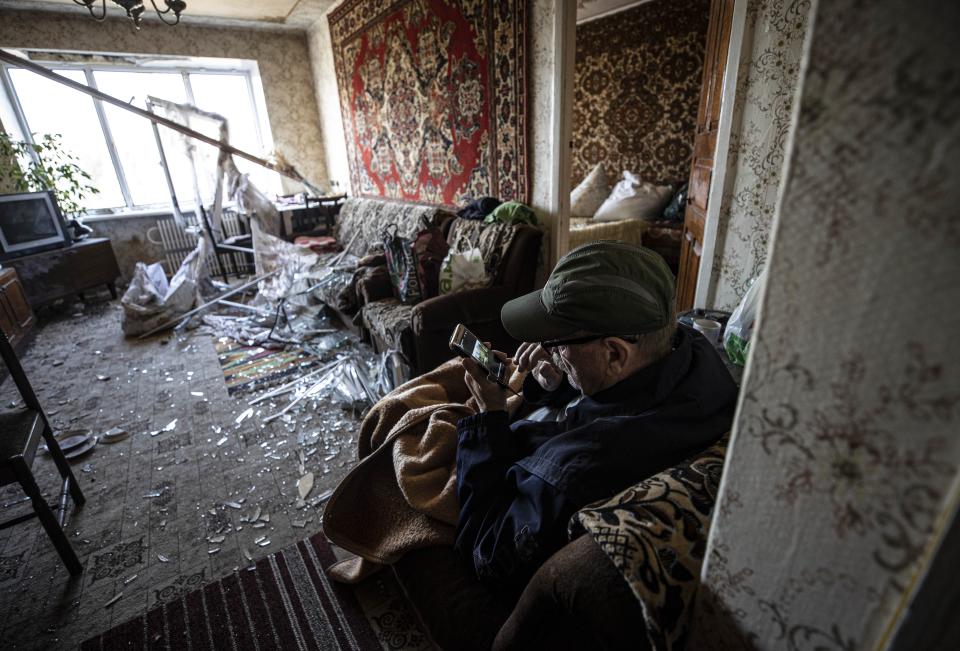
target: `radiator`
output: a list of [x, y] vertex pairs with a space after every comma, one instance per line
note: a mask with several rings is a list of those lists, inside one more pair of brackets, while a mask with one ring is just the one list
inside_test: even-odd
[[[197, 236], [187, 232], [177, 224], [172, 215], [158, 219], [157, 226], [160, 243], [163, 249], [165, 271], [171, 276], [179, 269], [187, 255], [195, 249], [197, 242]], [[207, 270], [210, 275], [216, 277], [220, 275], [221, 268], [229, 275], [238, 275], [247, 271], [246, 255], [239, 253], [209, 255], [207, 262]], [[241, 224], [239, 215], [236, 211], [225, 209], [222, 215], [222, 226], [225, 238], [245, 233]], [[197, 226], [197, 220], [193, 213], [184, 213], [184, 220], [188, 226]]]

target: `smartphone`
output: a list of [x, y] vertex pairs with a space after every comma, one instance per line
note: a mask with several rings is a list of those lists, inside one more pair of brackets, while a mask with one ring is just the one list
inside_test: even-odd
[[506, 366], [494, 356], [493, 352], [486, 346], [471, 332], [464, 325], [458, 324], [455, 329], [449, 342], [449, 347], [459, 355], [471, 358], [486, 370], [490, 379], [503, 386], [507, 386], [506, 371]]

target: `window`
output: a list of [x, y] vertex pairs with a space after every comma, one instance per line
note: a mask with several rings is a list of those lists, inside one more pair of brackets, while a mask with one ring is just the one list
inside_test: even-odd
[[[170, 197], [153, 128], [148, 120], [15, 66], [3, 66], [0, 71], [12, 116], [4, 115], [4, 126], [20, 138], [31, 138], [29, 134], [60, 133], [67, 149], [78, 158], [100, 192], [89, 200], [87, 207], [93, 212], [113, 212], [169, 206]], [[273, 146], [265, 119], [257, 107], [255, 80], [248, 69], [214, 69], [183, 66], [158, 66], [151, 63], [150, 67], [46, 65], [57, 73], [145, 109], [148, 95], [179, 103], [192, 103], [201, 109], [221, 114], [228, 119], [231, 145], [254, 154], [264, 154]], [[178, 202], [189, 205], [193, 203], [192, 180], [192, 171], [186, 157], [180, 151], [172, 151], [165, 140], [164, 150], [177, 192]], [[280, 192], [279, 174], [236, 157], [237, 167], [268, 195]], [[200, 147], [211, 147], [197, 142]]]

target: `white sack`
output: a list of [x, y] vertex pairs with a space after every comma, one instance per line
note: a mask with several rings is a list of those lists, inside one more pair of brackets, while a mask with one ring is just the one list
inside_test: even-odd
[[485, 265], [480, 248], [472, 248], [462, 252], [450, 252], [442, 262], [440, 274], [440, 294], [446, 294], [489, 286], [491, 281], [486, 272]]

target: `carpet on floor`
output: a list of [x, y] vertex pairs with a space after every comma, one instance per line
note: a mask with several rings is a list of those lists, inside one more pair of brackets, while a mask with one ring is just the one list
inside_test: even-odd
[[324, 571], [337, 560], [334, 550], [321, 532], [312, 537], [258, 561], [250, 567], [166, 602], [141, 615], [84, 642], [80, 651], [118, 649], [291, 649], [305, 650], [376, 649], [409, 651], [433, 648], [390, 571], [383, 571], [353, 587], [331, 582]]
[[300, 350], [272, 350], [257, 346], [248, 346], [230, 339], [221, 339], [214, 342], [218, 358], [224, 377], [229, 395], [252, 391], [281, 384], [292, 379], [318, 363], [317, 358]]

